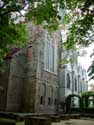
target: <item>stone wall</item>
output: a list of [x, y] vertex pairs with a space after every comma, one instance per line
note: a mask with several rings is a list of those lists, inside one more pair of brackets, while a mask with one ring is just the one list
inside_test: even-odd
[[[7, 111], [20, 112], [24, 112], [49, 113], [55, 113], [56, 111], [56, 104], [58, 93], [58, 69], [58, 65], [56, 73], [49, 72], [44, 69], [44, 54], [45, 40], [45, 36], [47, 32], [39, 26], [35, 26], [30, 23], [28, 23], [27, 27], [29, 31], [28, 42], [28, 43], [27, 47], [24, 48], [15, 54], [11, 60], [10, 67], [10, 72], [8, 88], [7, 99]], [[53, 39], [57, 42], [57, 48], [59, 49], [60, 46], [59, 46], [61, 38], [59, 33], [57, 32], [54, 33], [50, 35], [54, 38]], [[45, 102], [42, 106], [40, 103], [40, 100], [41, 96], [45, 91], [41, 89], [41, 88], [44, 83], [46, 87]], [[59, 50], [57, 50], [57, 55], [59, 55]], [[51, 97], [50, 99], [48, 98]], [[50, 103], [52, 104], [47, 104]]]
[[[56, 72], [52, 72], [48, 71], [44, 68], [44, 55], [45, 41], [46, 43], [45, 37], [47, 33], [45, 30], [44, 33], [42, 37], [44, 39], [41, 39], [38, 49], [38, 63], [36, 78], [37, 78], [36, 87], [36, 95], [35, 110], [36, 112], [49, 113], [56, 113], [56, 104], [55, 104], [58, 98], [58, 86], [59, 88], [58, 79], [58, 67], [57, 65], [57, 70]], [[42, 94], [43, 96], [44, 94], [42, 92], [44, 91], [40, 90], [40, 89], [44, 83], [45, 86], [46, 88], [45, 92], [46, 90], [45, 95], [45, 103], [44, 104], [40, 104], [41, 92]], [[58, 34], [59, 36], [61, 35], [57, 32], [52, 34], [51, 33], [51, 37], [55, 40], [56, 40], [57, 44], [57, 48], [59, 49], [60, 39], [62, 37], [58, 38]], [[51, 103], [49, 106], [48, 102], [48, 98], [51, 97], [51, 92], [50, 88], [52, 88], [53, 94], [52, 93]], [[58, 51], [60, 50], [57, 50], [57, 55], [59, 55], [59, 53]], [[59, 56], [58, 56], [57, 61], [59, 58]], [[54, 38], [55, 37], [57, 38]]]
[[23, 82], [24, 84], [25, 74], [25, 64], [26, 66], [25, 62], [26, 64], [25, 52], [24, 54], [22, 50], [18, 52], [13, 56], [12, 60], [11, 58], [10, 67], [10, 71], [8, 84], [7, 97], [7, 103], [6, 110], [8, 111], [19, 112], [21, 109], [21, 104], [23, 96], [23, 89], [24, 85]]
[[0, 111], [5, 111], [6, 107], [7, 95], [8, 82], [9, 78], [9, 69], [10, 65], [8, 64], [10, 63], [8, 59], [5, 63], [5, 68], [3, 72], [0, 72]]

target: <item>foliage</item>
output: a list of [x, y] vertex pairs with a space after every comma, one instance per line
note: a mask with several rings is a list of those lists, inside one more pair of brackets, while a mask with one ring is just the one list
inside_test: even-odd
[[81, 93], [81, 96], [92, 96], [93, 95], [94, 97], [94, 92], [88, 91], [90, 92], [85, 92]]
[[[93, 60], [89, 68], [88, 69], [88, 74], [90, 77], [90, 79], [88, 80], [94, 79], [94, 58], [93, 59]], [[91, 56], [92, 57], [94, 57], [94, 53], [94, 51]]]
[[72, 48], [70, 47], [74, 45], [72, 44], [81, 44], [86, 46], [93, 42], [93, 32], [94, 18], [93, 20], [94, 12], [94, 1], [90, 0], [91, 1], [85, 0], [84, 1], [80, 0], [76, 1], [70, 0], [70, 3], [69, 3], [67, 8], [69, 9], [68, 15], [70, 19], [71, 23], [70, 25], [69, 23], [69, 27], [68, 31], [69, 29], [68, 38], [66, 43], [67, 48]]
[[[19, 45], [23, 44], [26, 40], [26, 36], [25, 27], [23, 24], [14, 24], [15, 20], [20, 16], [22, 17], [23, 15], [25, 18], [25, 20], [30, 20], [37, 25], [41, 24], [46, 28], [50, 29], [52, 31], [57, 29], [58, 27], [59, 20], [61, 20], [61, 16], [59, 14], [59, 9], [57, 8], [61, 8], [63, 11], [64, 7], [66, 9], [68, 13], [65, 14], [63, 22], [65, 21], [68, 25], [69, 29], [68, 38], [67, 37], [66, 47], [69, 48], [74, 44], [76, 43], [79, 44], [87, 45], [91, 43], [92, 41], [92, 36], [93, 34], [89, 32], [92, 31], [93, 31], [93, 26], [94, 22], [93, 18], [94, 12], [94, 1], [92, 0], [83, 0], [85, 1], [79, 0], [35, 0], [0, 0], [0, 43], [0, 59], [2, 60], [7, 51], [10, 47], [10, 45], [15, 45], [13, 44]], [[15, 18], [11, 18], [11, 16], [14, 12], [16, 14]], [[78, 11], [79, 9], [81, 12], [81, 16]], [[25, 11], [24, 15], [22, 14], [23, 10]]]
[[[71, 26], [68, 18], [68, 21], [69, 29], [68, 28], [69, 31], [66, 43], [65, 44], [66, 48], [70, 49], [74, 44], [79, 44], [77, 45], [81, 44], [85, 46], [87, 46], [92, 43], [93, 43], [94, 37], [94, 1], [90, 0], [89, 1], [87, 0], [81, 1], [83, 0], [74, 1], [70, 0], [70, 4], [69, 2], [68, 7], [69, 11], [70, 9], [68, 17], [71, 21]], [[89, 73], [88, 74], [90, 78], [91, 79], [89, 80], [94, 79], [94, 57], [93, 60], [88, 70]]]
[[[0, 66], [2, 66], [4, 57], [11, 47], [16, 46], [20, 46], [24, 44], [27, 38], [26, 36], [27, 36], [26, 32], [27, 32], [24, 24], [19, 22], [18, 20], [18, 23], [16, 23], [18, 19], [19, 20], [20, 16], [21, 18], [23, 17], [26, 21], [30, 21], [30, 20], [37, 25], [41, 24], [45, 26], [43, 27], [50, 29], [52, 32], [52, 30], [56, 30], [58, 26], [58, 22], [57, 18], [59, 18], [58, 12], [57, 7], [58, 9], [58, 3], [61, 3], [61, 1], [55, 0], [21, 0], [0, 0]], [[24, 15], [23, 13], [24, 10]]]
[[[75, 111], [80, 112], [78, 111], [83, 112], [90, 113], [94, 113], [93, 111], [94, 107], [89, 107], [89, 100], [88, 102], [89, 98], [90, 97], [92, 97], [90, 96], [94, 97], [94, 92], [83, 92], [81, 95], [81, 96], [73, 94], [72, 94], [68, 96], [67, 95], [66, 102], [66, 108], [68, 113], [72, 112], [74, 108], [71, 107], [71, 99], [74, 97], [78, 97], [79, 101], [79, 106], [81, 107], [75, 109], [77, 110]], [[84, 101], [85, 101], [85, 102], [84, 103]]]
[[[66, 8], [68, 11], [67, 15], [64, 17], [67, 18], [68, 27], [68, 32], [67, 41], [64, 43], [66, 48], [69, 49], [71, 49], [74, 44], [78, 45], [80, 44], [85, 46], [86, 48], [89, 44], [93, 43], [94, 37], [94, 1], [90, 0], [89, 1], [87, 0], [81, 1], [83, 0], [74, 0], [76, 1], [70, 0], [70, 2], [67, 0], [66, 1], [67, 3], [67, 7]], [[91, 79], [89, 80], [94, 79], [94, 57], [91, 65], [88, 70], [90, 78]]]
[[36, 24], [42, 24], [44, 20], [44, 24], [45, 23], [47, 24], [43, 27], [47, 28], [51, 29], [49, 28], [56, 30], [58, 26], [57, 17], [57, 12], [58, 14], [57, 10], [58, 4], [58, 0], [53, 1], [51, 0], [42, 0], [36, 3], [36, 1], [34, 1], [34, 3], [30, 6], [33, 6], [29, 9], [31, 10], [27, 13], [26, 17], [27, 15], [28, 19], [30, 19]]
[[[94, 106], [90, 107], [89, 97], [94, 97], [94, 92], [88, 91], [90, 92], [83, 92], [81, 95], [81, 108], [83, 112], [89, 113], [93, 113]], [[93, 103], [93, 100], [92, 101]], [[84, 103], [84, 101], [85, 101], [85, 102]]]
[[12, 47], [18, 46], [19, 47], [23, 46], [23, 43], [24, 45], [27, 37], [26, 33], [27, 34], [25, 30], [25, 25], [21, 24], [16, 24], [18, 25], [14, 24], [10, 24], [12, 25], [4, 26], [5, 25], [1, 26], [0, 27], [0, 66], [1, 68], [3, 63], [4, 64], [3, 60], [6, 55], [7, 52], [8, 54], [8, 52], [11, 48]]
[[[71, 105], [71, 101], [73, 97], [77, 97], [79, 100], [79, 105], [80, 103], [80, 96], [75, 94], [71, 94], [67, 96], [66, 101], [66, 110], [68, 113], [72, 111]], [[76, 109], [78, 112], [79, 110], [78, 108], [78, 110]]]
[[88, 74], [90, 77], [90, 79], [88, 80], [94, 79], [94, 62], [93, 60], [89, 68], [88, 69]]
[[23, 46], [23, 45], [25, 42], [27, 38], [27, 32], [26, 34], [25, 24], [20, 23], [16, 24], [18, 23], [14, 23], [14, 19], [15, 20], [17, 19], [17, 15], [14, 16], [16, 16], [15, 18], [11, 18], [13, 12], [16, 12], [20, 10], [21, 8], [20, 4], [17, 3], [17, 0], [1, 0], [0, 3], [0, 68], [1, 70], [4, 64], [4, 58], [8, 52], [11, 48], [12, 47], [19, 46], [19, 47]]

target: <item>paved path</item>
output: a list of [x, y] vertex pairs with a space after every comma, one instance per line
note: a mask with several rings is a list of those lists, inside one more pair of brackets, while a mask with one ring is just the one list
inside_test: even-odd
[[94, 125], [94, 119], [92, 120], [88, 119], [84, 120], [80, 120], [76, 119], [78, 120], [74, 119], [70, 119], [72, 120], [65, 120], [67, 121], [62, 120], [61, 122], [57, 123], [52, 123], [52, 125]]

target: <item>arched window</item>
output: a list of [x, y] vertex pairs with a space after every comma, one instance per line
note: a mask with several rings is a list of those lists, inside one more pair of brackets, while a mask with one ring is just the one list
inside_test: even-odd
[[82, 92], [82, 81], [80, 81], [80, 92]]
[[53, 87], [51, 85], [49, 88], [49, 92], [48, 101], [48, 105], [52, 105], [53, 99]]
[[57, 103], [58, 93], [58, 87], [57, 87], [55, 88], [54, 89], [54, 105], [58, 104]]
[[45, 104], [46, 91], [46, 85], [43, 83], [40, 87], [40, 103], [41, 105]]
[[54, 105], [57, 105], [57, 99], [55, 97], [54, 101]]
[[77, 91], [77, 79], [75, 77], [75, 91]]
[[67, 88], [70, 89], [70, 76], [68, 72], [67, 75]]
[[44, 99], [43, 96], [40, 96], [40, 104], [42, 105], [44, 103]]
[[48, 97], [48, 105], [49, 105], [53, 104], [51, 102], [51, 97]]
[[46, 37], [44, 38], [46, 38], [45, 43], [44, 56], [44, 68], [49, 71], [54, 72], [56, 73], [57, 71], [57, 44], [54, 40], [53, 42], [53, 39], [50, 34], [47, 33]]
[[93, 100], [93, 96], [90, 96], [88, 99], [88, 106], [89, 108], [93, 108], [94, 105]]

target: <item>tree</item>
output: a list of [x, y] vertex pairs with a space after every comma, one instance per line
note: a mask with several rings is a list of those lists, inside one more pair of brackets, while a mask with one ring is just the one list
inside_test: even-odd
[[[87, 45], [91, 43], [93, 34], [92, 31], [93, 31], [93, 27], [94, 19], [93, 21], [94, 9], [94, 1], [90, 0], [89, 1], [87, 0], [81, 1], [83, 0], [65, 0], [67, 1], [63, 0], [0, 0], [0, 43], [0, 62], [2, 65], [3, 58], [10, 47], [11, 46], [15, 44], [16, 45], [22, 45], [26, 40], [26, 32], [24, 24], [22, 23], [14, 24], [15, 20], [20, 16], [24, 16], [25, 19], [26, 20], [30, 20], [37, 25], [40, 24], [41, 24], [46, 28], [50, 29], [52, 32], [52, 30], [56, 30], [58, 27], [58, 21], [61, 20], [61, 16], [59, 14], [59, 8], [66, 9], [68, 13], [64, 14], [64, 18], [63, 23], [65, 19], [66, 24], [67, 23], [69, 27], [69, 31], [66, 44], [65, 46], [68, 48], [69, 48], [74, 44], [76, 43], [79, 44]], [[12, 14], [15, 13], [15, 18], [12, 18]], [[24, 9], [24, 15], [22, 14], [22, 13]], [[78, 11], [79, 9], [79, 13]]]
[[[93, 42], [93, 34], [94, 36], [93, 32], [94, 28], [93, 29], [94, 21], [94, 1], [90, 0], [89, 1], [87, 0], [81, 1], [83, 0], [77, 0], [79, 1], [75, 0], [77, 1], [70, 0], [70, 2], [66, 4], [68, 4], [68, 5], [67, 9], [69, 10], [68, 14], [69, 14], [67, 18], [68, 18], [67, 20], [69, 24], [69, 29], [68, 29], [69, 31], [67, 41], [66, 43], [68, 44], [66, 45], [69, 49], [73, 44], [81, 44], [87, 46]], [[71, 24], [69, 23], [71, 22]], [[70, 19], [70, 22], [69, 21]]]
[[11, 18], [13, 12], [16, 12], [21, 10], [21, 8], [20, 4], [17, 3], [16, 0], [0, 0], [0, 67], [1, 69], [4, 63], [4, 58], [6, 54], [9, 50], [10, 48], [11, 50], [11, 47], [15, 46], [13, 45], [18, 46], [19, 44], [19, 48], [26, 40], [26, 36], [25, 25], [20, 23], [17, 24], [15, 23], [14, 22], [15, 19], [13, 18]]
[[[87, 0], [81, 1], [83, 0], [77, 0], [79, 1], [75, 0], [75, 1], [70, 0], [70, 2], [67, 2], [67, 7], [66, 7], [68, 11], [67, 15], [68, 14], [70, 14], [65, 16], [65, 20], [69, 23], [68, 24], [69, 29], [68, 27], [69, 32], [68, 33], [67, 40], [64, 44], [66, 48], [70, 49], [75, 44], [80, 45], [80, 44], [85, 46], [86, 48], [89, 44], [93, 43], [94, 37], [94, 1], [90, 0], [89, 1]], [[92, 62], [92, 63], [88, 70], [90, 78], [91, 79], [89, 80], [94, 79], [94, 58]], [[67, 1], [69, 0], [65, 0]]]
[[89, 68], [88, 69], [88, 74], [90, 77], [90, 79], [88, 80], [94, 79], [94, 49], [92, 54], [91, 55], [92, 60], [93, 59], [91, 64]]
[[[0, 0], [0, 66], [2, 66], [4, 60], [3, 60], [8, 50], [15, 45], [16, 46], [20, 46], [24, 45], [25, 42], [27, 37], [26, 30], [24, 23], [19, 22], [19, 20], [17, 24], [17, 19], [24, 17], [24, 19], [29, 21], [32, 20], [32, 22], [36, 24], [36, 25], [41, 24], [44, 22], [42, 21], [46, 22], [47, 25], [44, 26], [52, 30], [57, 28], [58, 27], [57, 16], [58, 10], [57, 12], [58, 2], [59, 4], [58, 0], [53, 0], [55, 1], [49, 0], [15, 0]], [[24, 14], [21, 13], [24, 11]]]
[[88, 70], [89, 73], [87, 74], [91, 77], [90, 78], [89, 80], [94, 79], [94, 62], [93, 60]]

